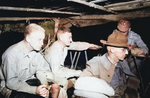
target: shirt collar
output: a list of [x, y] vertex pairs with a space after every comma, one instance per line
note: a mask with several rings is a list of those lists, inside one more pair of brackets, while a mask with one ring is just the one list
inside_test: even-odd
[[26, 56], [30, 58], [34, 57], [35, 56], [35, 52], [37, 51], [29, 51], [26, 46], [23, 40], [21, 43], [21, 44], [24, 55], [25, 58]]
[[103, 55], [102, 58], [102, 63], [106, 70], [107, 69], [108, 70], [109, 69], [111, 65], [113, 65], [117, 66], [117, 62], [116, 64], [112, 64], [108, 58], [107, 57], [108, 53], [107, 53]]

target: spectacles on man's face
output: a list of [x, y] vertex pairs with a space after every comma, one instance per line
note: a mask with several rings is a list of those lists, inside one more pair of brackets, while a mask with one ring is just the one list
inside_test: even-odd
[[117, 28], [117, 30], [123, 33], [129, 32], [130, 30], [130, 29], [126, 31], [122, 31]]
[[127, 51], [125, 50], [129, 51], [129, 49], [127, 48], [122, 48], [122, 51], [125, 52]]

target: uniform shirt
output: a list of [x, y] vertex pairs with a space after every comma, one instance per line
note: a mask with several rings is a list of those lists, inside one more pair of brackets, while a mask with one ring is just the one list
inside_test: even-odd
[[45, 53], [45, 57], [46, 59], [49, 63], [52, 70], [52, 72], [57, 73], [57, 72], [62, 66], [60, 65], [64, 65], [64, 62], [68, 52], [68, 50], [79, 50], [79, 51], [83, 50], [87, 50], [90, 46], [90, 44], [85, 42], [72, 42], [70, 46], [69, 47], [65, 47], [63, 50], [59, 42], [57, 41], [56, 41], [47, 49], [46, 49]]
[[[134, 75], [130, 70], [126, 61], [121, 62], [121, 61], [116, 64], [115, 65], [111, 63], [107, 57], [106, 58], [107, 53], [105, 54], [104, 55], [100, 57], [101, 56], [97, 56], [88, 61], [87, 64], [86, 69], [83, 69], [85, 70], [81, 73], [80, 77], [84, 77], [88, 76], [95, 77], [103, 79], [109, 83], [110, 83], [110, 84], [114, 89], [118, 86], [122, 84], [125, 84], [126, 82], [126, 80], [125, 75], [134, 76]], [[119, 69], [121, 70], [116, 70]]]
[[111, 82], [112, 76], [113, 76], [116, 65], [112, 64], [107, 57], [106, 58], [107, 53], [102, 56], [98, 56], [94, 57], [90, 60], [87, 62], [86, 70], [85, 68], [84, 70], [81, 74], [80, 77], [87, 77], [85, 76], [95, 77], [103, 79], [109, 83]]
[[36, 86], [31, 86], [29, 85], [25, 82], [26, 80], [35, 78], [35, 72], [38, 70], [50, 70], [48, 63], [46, 61], [40, 53], [35, 51], [28, 52], [26, 47], [24, 43], [24, 41], [22, 41], [18, 43], [14, 45], [13, 45], [6, 50], [2, 56], [2, 71], [4, 76], [6, 80], [6, 87], [7, 87], [12, 90], [22, 91], [25, 92], [35, 94], [36, 90]]

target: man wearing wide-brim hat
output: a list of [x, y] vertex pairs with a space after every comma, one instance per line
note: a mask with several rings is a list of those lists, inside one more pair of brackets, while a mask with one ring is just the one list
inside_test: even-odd
[[[84, 81], [84, 78], [82, 77], [89, 77], [89, 78], [88, 83], [86, 78], [84, 84], [82, 84], [78, 83], [78, 80], [76, 81], [77, 85], [75, 85], [75, 89], [78, 89], [74, 92], [77, 93], [78, 93], [79, 89], [81, 91], [83, 91], [82, 95], [84, 92], [84, 91], [86, 92], [85, 88], [87, 88], [87, 91], [90, 92], [94, 93], [95, 92], [102, 93], [108, 96], [112, 96], [111, 94], [113, 93], [111, 89], [110, 88], [102, 92], [100, 92], [101, 90], [98, 89], [102, 87], [103, 88], [102, 82], [96, 83], [96, 80], [95, 83], [90, 83], [93, 81], [89, 79], [91, 77], [95, 77], [101, 80], [101, 79], [105, 80], [108, 84], [112, 86], [113, 89], [115, 89], [120, 86], [121, 87], [123, 87], [123, 89], [121, 88], [122, 89], [118, 92], [115, 91], [115, 96], [116, 94], [116, 93], [122, 93], [122, 96], [127, 87], [126, 82], [122, 77], [126, 77], [125, 73], [121, 70], [117, 70], [116, 69], [117, 63], [121, 60], [122, 62], [128, 53], [127, 42], [128, 41], [126, 36], [120, 32], [116, 30], [114, 30], [112, 34], [108, 36], [108, 37], [107, 41], [103, 40], [100, 40], [100, 42], [106, 45], [107, 51], [108, 52], [101, 56], [98, 56], [92, 58], [92, 59], [87, 62], [86, 67], [80, 76], [80, 78], [79, 78], [81, 82]], [[135, 76], [130, 72], [129, 71], [129, 67], [127, 66], [119, 66], [122, 67], [126, 67], [124, 70], [128, 72], [131, 76]], [[94, 86], [96, 87], [94, 90], [92, 89], [88, 89], [89, 86], [91, 86], [91, 88]], [[100, 91], [96, 91], [95, 90], [96, 88]], [[92, 98], [97, 98], [94, 96], [92, 96]], [[88, 96], [82, 96], [85, 97], [90, 97]], [[83, 85], [85, 85], [85, 87], [83, 87]], [[91, 93], [87, 93], [87, 95], [89, 94]], [[116, 98], [120, 98], [122, 97], [118, 97]], [[117, 94], [118, 95], [120, 95], [121, 94]], [[119, 67], [117, 68], [118, 69], [119, 69]], [[81, 86], [79, 86], [80, 84]], [[80, 96], [79, 94], [78, 96]], [[132, 98], [134, 98], [133, 96]], [[135, 98], [137, 98], [136, 96]], [[81, 80], [82, 78], [82, 81]], [[98, 86], [95, 86], [96, 85]]]

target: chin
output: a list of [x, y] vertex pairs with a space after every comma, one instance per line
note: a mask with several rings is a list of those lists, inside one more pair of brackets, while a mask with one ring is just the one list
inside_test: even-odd
[[68, 47], [71, 45], [69, 44], [65, 45]]
[[38, 48], [34, 50], [39, 51], [42, 50], [40, 49], [42, 48]]
[[119, 59], [122, 61], [125, 59], [123, 58]]

